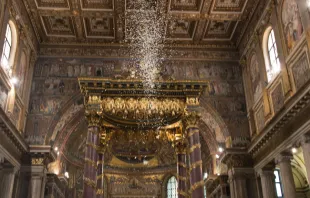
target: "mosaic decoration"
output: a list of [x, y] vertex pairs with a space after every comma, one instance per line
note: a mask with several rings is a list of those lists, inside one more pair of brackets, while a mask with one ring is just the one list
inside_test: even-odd
[[308, 57], [306, 53], [303, 53], [303, 54], [299, 59], [292, 67], [292, 71], [296, 88], [297, 90], [301, 88], [310, 78], [310, 71]]
[[282, 83], [278, 83], [280, 84], [277, 84], [273, 91], [271, 92], [271, 96], [273, 104], [274, 113], [276, 113], [283, 107], [284, 103], [284, 94], [282, 86]]
[[256, 53], [255, 55], [254, 53], [251, 58], [249, 69], [252, 88], [252, 91], [254, 95], [254, 102], [256, 102], [259, 98], [262, 92], [262, 85], [260, 77], [260, 73], [259, 66]]
[[265, 121], [264, 108], [262, 104], [258, 109], [255, 115], [255, 119], [257, 131], [258, 133], [261, 132], [262, 128], [263, 129], [265, 125]]
[[290, 53], [296, 44], [300, 39], [303, 33], [303, 28], [300, 15], [299, 13], [299, 9], [296, 0], [285, 0], [283, 1], [282, 12], [282, 18], [283, 28], [285, 36], [287, 47]]

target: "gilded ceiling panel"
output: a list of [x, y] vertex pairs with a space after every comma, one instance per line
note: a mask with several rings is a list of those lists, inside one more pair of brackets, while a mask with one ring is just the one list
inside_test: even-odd
[[100, 17], [96, 18], [96, 17], [89, 18], [85, 17], [84, 20], [84, 22], [86, 37], [93, 38], [101, 38], [99, 37], [108, 38], [114, 38], [114, 18], [110, 17], [111, 18], [104, 18]]
[[217, 12], [242, 12], [245, 5], [247, 1], [248, 0], [215, 0], [213, 6], [212, 11]]
[[69, 4], [68, 0], [35, 0], [35, 2], [38, 8], [41, 9], [55, 9], [53, 8], [62, 9], [69, 9]]
[[181, 39], [193, 39], [194, 34], [196, 30], [197, 25], [197, 21], [191, 20], [177, 19], [169, 22], [167, 28], [167, 38], [169, 39], [173, 39], [177, 40]]
[[200, 12], [200, 11], [202, 7], [203, 0], [169, 0], [169, 11], [180, 12], [188, 11], [191, 12]]
[[113, 10], [114, 8], [114, 0], [80, 0], [81, 8], [83, 10]]
[[204, 33], [204, 38], [205, 40], [212, 39], [225, 39], [230, 40], [230, 39], [234, 32], [237, 25], [237, 22], [235, 21], [211, 21], [207, 24], [205, 34]]
[[41, 18], [46, 35], [50, 36], [65, 37], [73, 37], [75, 36], [74, 25], [73, 19], [71, 17], [53, 16], [41, 16]]
[[[37, 35], [38, 40], [41, 44], [54, 46], [60, 44], [63, 46], [81, 46], [91, 46], [95, 44], [98, 46], [122, 46], [126, 42], [125, 33], [129, 23], [128, 14], [139, 14], [138, 10], [142, 8], [138, 1], [134, 0], [122, 0], [118, 1], [114, 0], [23, 0], [25, 4]], [[235, 44], [243, 34], [248, 20], [255, 10], [255, 6], [259, 0], [148, 0], [150, 8], [143, 8], [148, 11], [160, 13], [164, 20], [162, 24], [162, 28], [166, 33], [165, 44], [175, 46], [179, 48], [191, 46], [200, 47], [213, 46], [217, 48], [234, 48]]]

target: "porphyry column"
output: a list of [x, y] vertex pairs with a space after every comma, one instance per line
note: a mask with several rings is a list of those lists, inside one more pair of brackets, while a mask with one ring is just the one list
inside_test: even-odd
[[204, 183], [202, 173], [201, 147], [199, 136], [199, 132], [198, 123], [200, 117], [197, 112], [188, 112], [184, 120], [185, 124], [188, 142], [188, 149], [189, 161], [190, 167], [189, 165], [190, 181], [190, 188], [189, 192], [190, 192], [192, 198], [199, 198], [204, 197], [204, 187], [203, 189]]
[[186, 198], [187, 196], [187, 174], [186, 155], [186, 144], [181, 142], [180, 142], [176, 144], [177, 166], [178, 180], [178, 198]]
[[88, 127], [86, 145], [85, 157], [84, 172], [84, 188], [83, 197], [86, 198], [93, 198], [96, 196], [97, 180], [97, 163], [98, 155], [97, 151], [99, 143], [100, 121], [100, 115], [96, 112], [93, 111], [89, 112], [87, 110], [86, 115], [88, 123]]
[[97, 169], [97, 185], [96, 198], [104, 198], [104, 176], [103, 172], [104, 162], [104, 150], [100, 150], [98, 154]]

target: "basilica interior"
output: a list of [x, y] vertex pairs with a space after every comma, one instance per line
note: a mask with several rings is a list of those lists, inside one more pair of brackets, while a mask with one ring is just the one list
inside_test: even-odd
[[310, 0], [0, 0], [0, 198], [310, 198]]

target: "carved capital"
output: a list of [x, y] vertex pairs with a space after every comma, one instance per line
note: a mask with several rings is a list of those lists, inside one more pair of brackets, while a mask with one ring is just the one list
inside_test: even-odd
[[199, 106], [199, 98], [197, 97], [187, 97], [186, 100], [186, 104], [190, 106]]
[[186, 149], [187, 147], [185, 143], [181, 142], [178, 142], [175, 144], [175, 148], [176, 154], [186, 154]]
[[185, 126], [186, 129], [191, 128], [198, 128], [198, 124], [201, 116], [199, 112], [194, 111], [192, 112], [186, 112], [185, 116], [183, 120], [183, 122]]
[[306, 144], [309, 144], [310, 142], [310, 135], [306, 134], [304, 135], [300, 138], [300, 139], [297, 144], [298, 144], [299, 147], [299, 145], [302, 146]]
[[43, 157], [39, 157], [37, 158], [32, 158], [31, 161], [31, 165], [44, 165], [44, 158]]
[[282, 163], [286, 163], [284, 162], [289, 163], [290, 163], [293, 158], [293, 155], [291, 153], [287, 152], [283, 153], [282, 153], [275, 158], [275, 163], [277, 164]]
[[85, 114], [88, 124], [89, 127], [100, 127], [101, 123], [101, 113], [93, 110], [86, 110], [86, 113]]
[[223, 163], [225, 163], [228, 167], [229, 169], [233, 168], [237, 168], [252, 167], [252, 165], [253, 165], [251, 156], [246, 154], [229, 154], [229, 155], [224, 157]]

